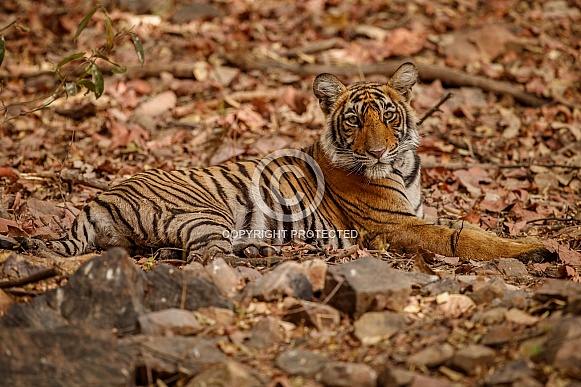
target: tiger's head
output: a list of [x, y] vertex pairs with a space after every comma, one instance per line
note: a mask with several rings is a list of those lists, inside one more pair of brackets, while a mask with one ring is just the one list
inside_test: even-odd
[[415, 114], [410, 105], [411, 89], [416, 82], [418, 75], [416, 66], [411, 63], [404, 63], [396, 71], [386, 84], [367, 82], [359, 82], [346, 86], [335, 76], [325, 73], [317, 76], [313, 85], [313, 90], [326, 117], [326, 124], [321, 140], [323, 150], [332, 163], [349, 171], [363, 175], [371, 179], [384, 178], [398, 167], [397, 163], [403, 153], [416, 150], [419, 140]]

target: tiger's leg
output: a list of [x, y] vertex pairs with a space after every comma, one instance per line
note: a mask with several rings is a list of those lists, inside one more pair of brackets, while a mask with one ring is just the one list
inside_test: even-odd
[[402, 220], [396, 224], [387, 225], [384, 236], [391, 248], [401, 251], [416, 251], [419, 247], [444, 256], [457, 256], [463, 259], [489, 260], [496, 258], [516, 258], [522, 261], [532, 260], [536, 262], [553, 259], [555, 254], [549, 252], [541, 243], [523, 243], [502, 238], [482, 230], [466, 229], [455, 230], [444, 226], [431, 224], [418, 218]]

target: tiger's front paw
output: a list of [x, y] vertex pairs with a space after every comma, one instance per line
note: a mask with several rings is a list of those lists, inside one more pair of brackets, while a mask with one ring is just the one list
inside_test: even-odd
[[557, 260], [558, 254], [547, 249], [544, 245], [540, 244], [535, 244], [533, 245], [527, 245], [528, 249], [522, 252], [514, 257], [525, 263], [532, 261], [536, 263], [547, 262], [552, 262]]

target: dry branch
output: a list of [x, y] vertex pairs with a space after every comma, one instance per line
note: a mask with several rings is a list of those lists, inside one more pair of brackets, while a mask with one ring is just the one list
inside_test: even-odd
[[[374, 74], [392, 74], [405, 60], [394, 60], [366, 65], [358, 66], [307, 65], [281, 62], [270, 59], [260, 58], [248, 53], [234, 53], [225, 56], [231, 63], [244, 70], [254, 70], [269, 71], [273, 69], [285, 70], [300, 75], [317, 75], [321, 73], [328, 72], [338, 76], [357, 74], [369, 75]], [[494, 80], [480, 76], [472, 75], [445, 67], [416, 63], [420, 78], [425, 81], [441, 80], [444, 84], [454, 87], [476, 87], [499, 94], [509, 94], [523, 104], [538, 107], [550, 101], [524, 91], [518, 86], [510, 83]]]
[[48, 268], [28, 276], [14, 279], [0, 281], [0, 288], [6, 288], [26, 285], [27, 284], [32, 283], [55, 276], [58, 274], [57, 270], [54, 268]]

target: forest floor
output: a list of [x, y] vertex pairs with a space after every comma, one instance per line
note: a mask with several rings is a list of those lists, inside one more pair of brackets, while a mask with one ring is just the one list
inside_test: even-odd
[[[219, 346], [224, 354], [254, 368], [269, 385], [332, 384], [332, 371], [296, 375], [273, 360], [291, 341], [301, 348], [323, 353], [329, 360], [368, 365], [385, 383], [405, 371], [417, 375], [415, 382], [474, 384], [564, 385], [581, 382], [579, 366], [562, 366], [549, 329], [572, 317], [571, 340], [581, 346], [580, 287], [581, 262], [581, 3], [575, 0], [527, 1], [335, 1], [313, 0], [299, 2], [235, 0], [200, 3], [152, 1], [119, 1], [109, 15], [115, 28], [132, 28], [143, 44], [146, 65], [141, 66], [130, 38], [119, 41], [110, 59], [128, 68], [127, 74], [113, 74], [102, 60], [105, 88], [100, 99], [83, 92], [57, 100], [45, 108], [32, 112], [60, 83], [51, 66], [74, 53], [94, 49], [108, 42], [104, 13], [98, 11], [75, 42], [75, 31], [93, 5], [73, 0], [26, 1], [4, 0], [0, 6], [0, 29], [17, 19], [19, 26], [3, 31], [7, 53], [0, 67], [2, 114], [0, 118], [0, 234], [9, 237], [32, 237], [49, 240], [63, 236], [84, 204], [106, 189], [137, 172], [153, 168], [169, 170], [211, 165], [264, 156], [277, 149], [305, 147], [317, 140], [325, 121], [310, 87], [318, 72], [336, 73], [346, 83], [364, 79], [385, 82], [396, 64], [409, 60], [419, 65], [421, 82], [414, 87], [412, 104], [421, 118], [450, 92], [454, 95], [420, 124], [425, 213], [471, 222], [505, 237], [537, 238], [560, 256], [556, 262], [535, 263], [462, 261], [424, 253], [417, 255], [374, 254], [398, 270], [438, 276], [440, 285], [447, 277], [456, 283], [426, 292], [424, 282], [395, 310], [406, 317], [398, 331], [367, 342], [352, 324], [360, 318], [342, 310], [341, 323], [331, 335], [320, 327], [284, 322], [284, 343], [249, 357], [231, 331], [228, 345]], [[52, 289], [70, 285], [68, 276], [85, 260], [79, 258], [58, 275], [30, 284], [0, 288], [0, 316], [12, 303], [24, 304]], [[270, 300], [258, 302], [248, 314], [231, 323], [229, 328], [249, 331], [263, 316], [277, 316], [294, 306]], [[345, 264], [369, 252], [355, 250], [312, 253], [329, 267]], [[15, 259], [12, 251], [0, 250], [1, 282], [15, 279], [5, 263]], [[194, 374], [157, 371], [169, 383], [183, 383]], [[153, 255], [132, 257], [146, 272], [158, 263]], [[430, 347], [441, 349], [431, 361], [409, 359]], [[310, 257], [301, 245], [284, 252], [302, 261]], [[257, 267], [264, 276], [275, 271], [268, 267]], [[475, 350], [465, 357], [457, 353], [468, 348]], [[493, 333], [497, 326], [509, 331]]]

